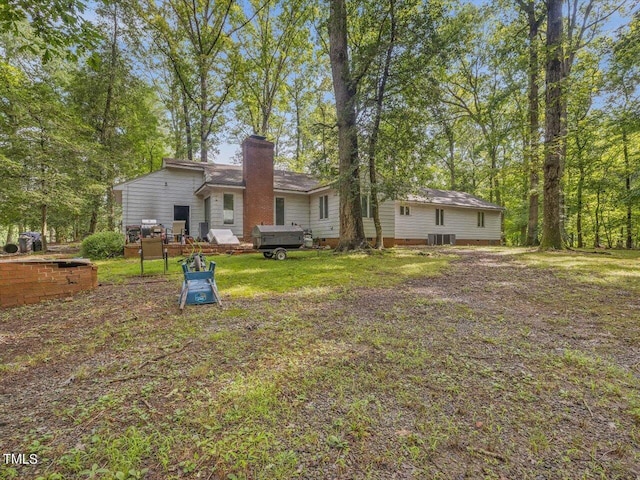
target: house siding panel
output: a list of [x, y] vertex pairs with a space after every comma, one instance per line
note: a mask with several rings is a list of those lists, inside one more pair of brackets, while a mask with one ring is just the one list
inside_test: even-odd
[[155, 219], [166, 227], [171, 227], [173, 220], [173, 205], [189, 206], [191, 234], [197, 234], [198, 223], [204, 218], [204, 202], [192, 193], [204, 182], [202, 172], [196, 171], [182, 171], [163, 169], [115, 188], [122, 191], [122, 224], [123, 232], [127, 225], [139, 225], [142, 219]]
[[[310, 195], [309, 204], [310, 227], [312, 228], [314, 238], [339, 238], [339, 197], [337, 191], [331, 189], [316, 193]], [[329, 213], [328, 218], [323, 219], [319, 219], [319, 198], [324, 195], [328, 195], [329, 209]]]
[[[211, 193], [211, 217], [209, 220], [209, 229], [230, 229], [235, 236], [242, 237], [243, 233], [244, 218], [243, 195], [243, 190], [239, 188], [228, 187], [226, 188], [214, 189]], [[224, 224], [223, 212], [224, 202], [224, 194], [234, 194], [234, 224]]]
[[[385, 237], [391, 237], [394, 235], [395, 227], [394, 201], [386, 201], [381, 203], [380, 204], [380, 219], [383, 235]], [[373, 218], [363, 218], [363, 223], [366, 237], [375, 239], [376, 235]]]
[[[500, 230], [501, 226], [500, 212], [485, 210], [485, 227], [477, 227], [477, 212], [482, 210], [461, 208], [446, 206], [438, 207], [431, 205], [410, 204], [411, 216], [399, 216], [399, 206], [402, 202], [396, 202], [396, 222], [395, 235], [396, 239], [427, 239], [429, 233], [455, 234], [457, 239], [499, 240], [501, 236]], [[444, 225], [435, 225], [435, 208], [444, 208]]]
[[[304, 229], [310, 228], [310, 209], [309, 196], [305, 194], [288, 194], [276, 192], [274, 194], [274, 206], [275, 204], [275, 197], [280, 197], [285, 199], [284, 204], [284, 225], [288, 225], [295, 224], [299, 225]], [[275, 211], [274, 213], [274, 225], [275, 223]]]

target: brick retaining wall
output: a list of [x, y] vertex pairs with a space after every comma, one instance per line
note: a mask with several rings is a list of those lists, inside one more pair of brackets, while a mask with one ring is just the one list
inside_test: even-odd
[[68, 297], [80, 291], [96, 288], [98, 284], [97, 277], [97, 267], [87, 261], [77, 260], [22, 260], [18, 261], [0, 261], [0, 308], [35, 303], [49, 299]]

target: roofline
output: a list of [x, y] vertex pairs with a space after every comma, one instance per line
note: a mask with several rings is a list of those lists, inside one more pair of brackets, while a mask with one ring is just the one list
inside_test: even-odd
[[307, 194], [313, 194], [321, 192], [325, 190], [330, 190], [334, 188], [330, 185], [325, 185], [320, 187], [319, 187], [306, 191]]
[[307, 195], [309, 195], [309, 191], [299, 190], [278, 189], [274, 188], [274, 193], [294, 194]]
[[176, 164], [167, 164], [163, 163], [163, 168], [172, 169], [178, 169], [196, 171], [204, 171], [204, 165], [197, 165], [191, 166]]
[[116, 187], [121, 187], [136, 181], [140, 179], [162, 171], [163, 168], [136, 177], [116, 184], [111, 188], [116, 189]]
[[501, 207], [497, 205], [493, 206], [480, 206], [462, 205], [451, 203], [436, 203], [431, 201], [423, 200], [425, 201], [415, 200], [408, 200], [396, 199], [395, 202], [401, 202], [419, 204], [440, 205], [444, 207], [451, 207], [471, 209], [480, 210], [486, 210], [505, 211], [506, 209], [505, 207]]
[[199, 187], [194, 191], [194, 195], [198, 195], [202, 189], [203, 190], [206, 187], [210, 187], [225, 188], [230, 189], [228, 188], [245, 190], [246, 188], [245, 186], [237, 185], [220, 184], [218, 183], [205, 182]]

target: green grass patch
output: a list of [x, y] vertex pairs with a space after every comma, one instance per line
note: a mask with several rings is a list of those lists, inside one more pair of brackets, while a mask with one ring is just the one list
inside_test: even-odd
[[[216, 262], [216, 281], [220, 290], [235, 297], [244, 297], [293, 292], [310, 293], [317, 289], [327, 289], [326, 294], [338, 287], [390, 287], [412, 277], [435, 275], [448, 265], [453, 256], [437, 255], [427, 256], [413, 250], [394, 249], [383, 252], [338, 254], [328, 251], [310, 251], [290, 252], [287, 260], [279, 261], [264, 258], [261, 254], [249, 254], [225, 256], [211, 256], [207, 259]], [[138, 259], [116, 259], [96, 262], [100, 282], [117, 283], [140, 276], [140, 268]], [[161, 260], [145, 261], [145, 276], [162, 275], [163, 269]], [[182, 281], [180, 259], [171, 258], [169, 262], [169, 274], [165, 277]]]
[[542, 269], [551, 268], [580, 282], [607, 285], [618, 285], [640, 291], [640, 251], [610, 250], [603, 252], [586, 251], [538, 252], [526, 252], [518, 254], [516, 258], [529, 266]]
[[[155, 275], [138, 282], [139, 264], [135, 259], [100, 261], [101, 282], [113, 283], [74, 299], [0, 311], [0, 385], [7, 410], [4, 443], [12, 451], [38, 455], [38, 465], [0, 464], [0, 478], [202, 479], [375, 478], [634, 478], [640, 459], [640, 411], [635, 304], [608, 303], [612, 289], [635, 302], [636, 297], [624, 289], [579, 284], [580, 275], [610, 275], [638, 257], [594, 255], [596, 261], [617, 262], [609, 269], [583, 262], [571, 268], [555, 261], [591, 261], [592, 255], [540, 253], [519, 249], [484, 249], [461, 253], [472, 257], [446, 268], [459, 249], [431, 250], [431, 256], [403, 248], [379, 253], [338, 255], [328, 251], [293, 252], [286, 261], [265, 260], [261, 255], [215, 256], [221, 293], [232, 297], [221, 306], [190, 306], [180, 313], [175, 302], [182, 276], [175, 258], [165, 278], [160, 260], [144, 270]], [[24, 398], [32, 402], [37, 416], [24, 415]], [[401, 283], [416, 276], [424, 280]]]

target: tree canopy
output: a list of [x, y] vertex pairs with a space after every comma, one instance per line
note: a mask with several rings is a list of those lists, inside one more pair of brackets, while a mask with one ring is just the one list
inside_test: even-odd
[[[401, 0], [330, 0], [322, 4], [300, 0], [101, 0], [96, 2], [1, 0], [0, 9], [0, 232], [3, 236], [19, 229], [43, 230], [59, 240], [117, 228], [119, 220], [111, 188], [115, 183], [158, 169], [163, 155], [205, 162], [220, 159], [220, 147], [252, 133], [265, 135], [276, 144], [276, 162], [296, 170], [309, 172], [342, 185], [343, 244], [350, 248], [363, 245], [361, 195], [369, 197], [374, 218], [379, 200], [404, 198], [421, 186], [467, 191], [505, 207], [503, 234], [505, 243], [551, 247], [604, 245], [632, 248], [640, 242], [640, 14], [634, 2], [582, 0], [567, 2], [524, 0], [492, 2]], [[377, 246], [384, 233], [377, 221]]]

